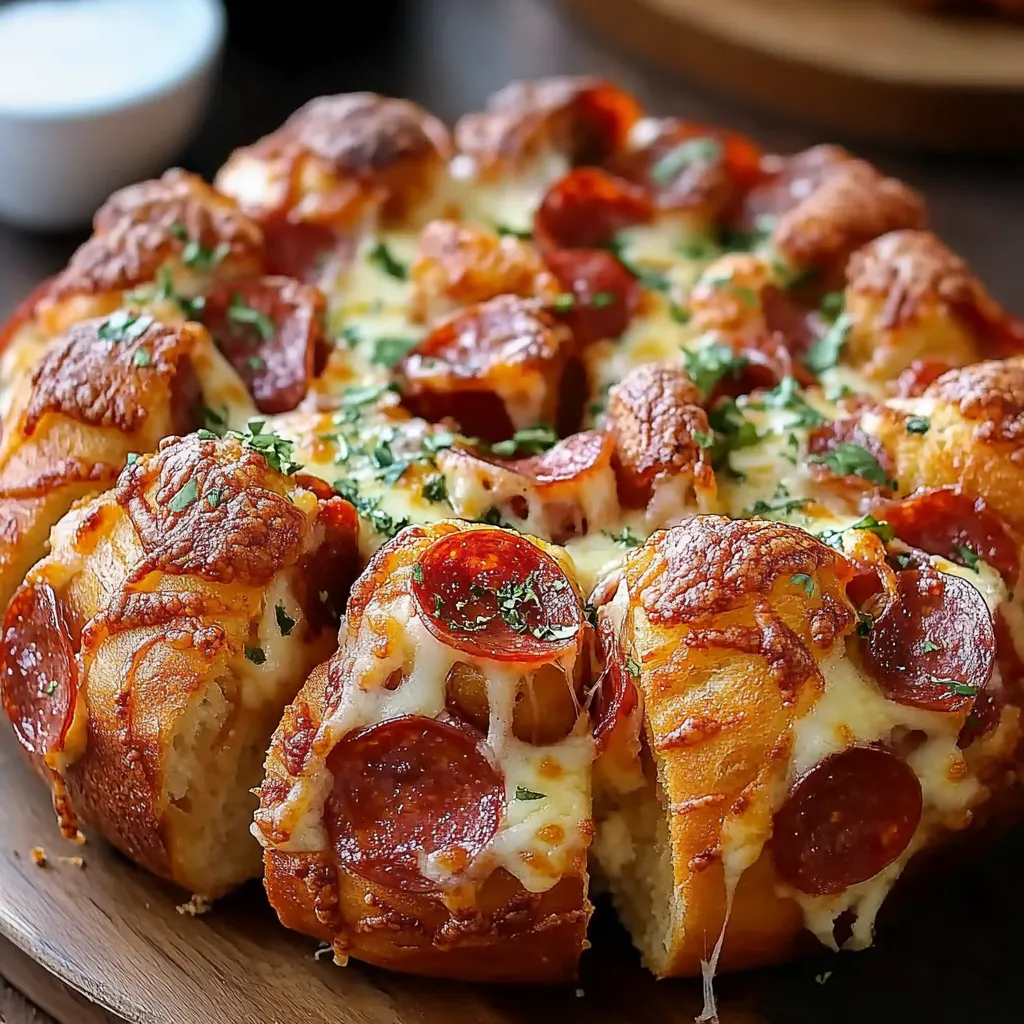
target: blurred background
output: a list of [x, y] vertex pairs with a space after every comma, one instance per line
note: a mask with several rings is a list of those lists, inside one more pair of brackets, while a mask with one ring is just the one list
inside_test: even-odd
[[[207, 101], [199, 103], [198, 126], [172, 154], [142, 173], [154, 173], [172, 161], [210, 177], [232, 149], [271, 130], [301, 103], [316, 94], [365, 89], [411, 97], [450, 122], [511, 79], [555, 73], [594, 73], [610, 76], [637, 93], [653, 112], [729, 124], [771, 148], [787, 151], [825, 140], [843, 142], [926, 193], [935, 229], [968, 259], [1000, 300], [1024, 311], [1024, 165], [1020, 153], [969, 153], [953, 145], [923, 150], [898, 138], [872, 139], [867, 132], [824, 123], [820, 111], [794, 112], [804, 94], [824, 89], [819, 78], [784, 82], [779, 69], [764, 71], [747, 39], [739, 49], [709, 50], [717, 30], [709, 11], [753, 4], [784, 17], [809, 3], [826, 13], [832, 0], [589, 0], [375, 0], [366, 4], [329, 4], [315, 0], [295, 0], [273, 5], [252, 0], [225, 0], [226, 40]], [[0, 316], [40, 278], [57, 270], [84, 235], [84, 230], [40, 233], [0, 223]], [[25, 0], [0, 0], [0, 190], [5, 174], [29, 181], [39, 174], [17, 169], [16, 158], [25, 146], [4, 137], [5, 105], [26, 81], [26, 74], [3, 70], [5, 14]], [[167, 39], [194, 5], [220, 7], [218, 0], [127, 0], [162, 18]], [[644, 24], [640, 6], [652, 7], [659, 18], [696, 11], [698, 20], [711, 19], [696, 35], [667, 36], [658, 23]], [[65, 184], [83, 176], [85, 139], [47, 163]], [[119, 46], [114, 39], [100, 46], [99, 60], [122, 66], [133, 51], [130, 40]], [[91, 67], [86, 47], [71, 40], [61, 68]], [[102, 147], [109, 155], [141, 129], [114, 132]], [[998, 30], [1022, 46], [1020, 68], [1024, 79], [1024, 28], [1007, 25]], [[921, 128], [912, 100], [905, 116], [908, 140]], [[727, 34], [751, 27], [735, 16], [717, 26]], [[896, 0], [854, 0], [866, 8], [897, 8]], [[836, 21], [829, 46], [841, 43], [851, 27]], [[44, 0], [46, 8], [71, 8], [79, 0]], [[800, 23], [784, 22], [784, 40], [800, 33]], [[83, 0], [86, 4], [122, 3], [126, 0]], [[933, 16], [914, 13], [912, 17], [937, 23]], [[883, 106], [870, 94], [864, 105]], [[149, 124], [162, 123], [161, 116], [148, 116]], [[57, 133], [69, 140], [71, 128]], [[1024, 92], [1017, 107], [1024, 113]]]

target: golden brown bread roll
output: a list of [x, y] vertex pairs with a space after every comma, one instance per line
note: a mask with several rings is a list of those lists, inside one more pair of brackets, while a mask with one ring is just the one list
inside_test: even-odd
[[255, 831], [265, 848], [267, 893], [284, 924], [331, 942], [339, 962], [350, 956], [397, 970], [477, 980], [551, 982], [573, 978], [591, 910], [587, 897], [586, 850], [591, 840], [590, 777], [594, 746], [582, 700], [591, 636], [567, 558], [558, 549], [494, 527], [445, 522], [407, 529], [378, 552], [353, 588], [337, 654], [313, 674], [286, 713], [269, 751]]
[[106, 317], [84, 321], [49, 343], [34, 369], [19, 386], [4, 420], [0, 448], [0, 605], [5, 605], [29, 567], [41, 556], [50, 529], [75, 501], [112, 486], [129, 453], [152, 451], [162, 437], [195, 429], [203, 423], [204, 408], [234, 408], [244, 416], [254, 411], [240, 381], [218, 353], [205, 329], [195, 324], [162, 325], [147, 314], [123, 310]]
[[[827, 944], [860, 948], [870, 943], [877, 909], [909, 858], [950, 830], [963, 830], [990, 797], [994, 762], [1004, 776], [1018, 765], [1020, 679], [1004, 679], [995, 622], [1008, 598], [1005, 586], [993, 602], [965, 577], [971, 572], [921, 552], [900, 562], [898, 544], [887, 552], [879, 530], [857, 527], [837, 535], [831, 547], [799, 528], [755, 520], [745, 522], [702, 516], [655, 536], [628, 558], [619, 591], [600, 613], [610, 624], [607, 657], [637, 687], [643, 710], [642, 780], [602, 786], [596, 796], [595, 858], [610, 885], [618, 909], [649, 967], [660, 976], [705, 974], [776, 962], [792, 954], [806, 926]], [[971, 716], [993, 686], [1000, 692], [1002, 717], [977, 730]], [[847, 933], [836, 922], [853, 915]]]
[[4, 707], [36, 768], [51, 781], [64, 834], [75, 836], [78, 816], [141, 865], [198, 895], [215, 898], [259, 872], [259, 848], [247, 832], [254, 804], [248, 790], [258, 782], [265, 747], [285, 705], [295, 694], [310, 669], [333, 650], [336, 615], [357, 566], [355, 511], [323, 487], [270, 469], [265, 453], [286, 470], [287, 449], [258, 435], [225, 440], [193, 435], [163, 440], [156, 455], [139, 457], [124, 469], [114, 490], [74, 508], [53, 530], [50, 554], [33, 569], [7, 609], [0, 652]]

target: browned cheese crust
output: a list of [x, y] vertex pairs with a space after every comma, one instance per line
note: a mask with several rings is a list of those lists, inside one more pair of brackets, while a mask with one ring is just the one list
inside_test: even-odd
[[130, 452], [152, 451], [162, 437], [196, 428], [200, 423], [202, 400], [194, 359], [213, 350], [208, 334], [199, 325], [163, 326], [149, 318], [125, 319], [128, 334], [102, 318], [83, 322], [49, 344], [5, 419], [0, 447], [0, 604], [5, 605], [29, 567], [41, 556], [49, 530], [77, 499], [94, 494], [112, 484]]

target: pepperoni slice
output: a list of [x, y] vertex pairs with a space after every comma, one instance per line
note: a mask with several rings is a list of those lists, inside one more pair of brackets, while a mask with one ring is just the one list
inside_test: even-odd
[[310, 381], [320, 367], [326, 354], [321, 323], [325, 301], [319, 291], [286, 277], [265, 277], [260, 279], [217, 289], [206, 301], [203, 318], [219, 347], [245, 383], [260, 411], [269, 415], [293, 410], [306, 395]]
[[862, 643], [862, 654], [865, 665], [890, 699], [903, 704], [944, 712], [957, 712], [971, 705], [976, 694], [984, 689], [993, 671], [996, 641], [992, 617], [981, 594], [967, 581], [947, 574], [915, 569], [897, 574], [897, 597], [878, 618]]
[[667, 119], [660, 124], [657, 135], [646, 145], [621, 151], [613, 156], [606, 166], [615, 174], [643, 185], [652, 193], [659, 209], [705, 211], [714, 219], [764, 177], [761, 150], [752, 142], [740, 134], [691, 121]]
[[833, 420], [813, 430], [808, 434], [808, 452], [811, 462], [818, 467], [823, 478], [833, 478], [849, 486], [861, 489], [872, 486], [885, 490], [894, 490], [893, 476], [895, 469], [892, 457], [878, 438], [863, 431], [855, 418]]
[[350, 589], [359, 571], [358, 516], [353, 506], [339, 496], [324, 482], [304, 474], [296, 474], [296, 484], [315, 493], [322, 502], [316, 522], [323, 527], [323, 538], [318, 548], [303, 561], [299, 577], [305, 589], [304, 609], [311, 628], [315, 630], [336, 626], [343, 612]]
[[979, 693], [958, 737], [958, 746], [964, 750], [976, 740], [990, 733], [998, 726], [1006, 700], [1004, 694], [1008, 691], [1012, 693], [1019, 692], [1021, 683], [1024, 678], [1024, 664], [1017, 653], [1012, 632], [1001, 610], [997, 610], [994, 620], [996, 640], [996, 661], [1002, 682], [1002, 693], [997, 693], [990, 687]]
[[546, 262], [565, 293], [574, 297], [571, 306], [559, 315], [570, 328], [578, 345], [585, 346], [600, 340], [618, 338], [626, 329], [640, 302], [642, 290], [638, 282], [611, 253], [603, 250], [581, 249], [568, 249], [546, 253]]
[[605, 655], [605, 667], [594, 688], [590, 706], [590, 716], [593, 723], [593, 733], [598, 752], [605, 750], [615, 728], [635, 710], [638, 704], [638, 692], [632, 677], [622, 664], [621, 654], [614, 638], [611, 620], [606, 615], [599, 620], [598, 633], [598, 642]]
[[554, 184], [547, 192], [535, 213], [533, 236], [542, 251], [579, 248], [590, 249], [602, 247], [621, 229], [650, 220], [655, 211], [644, 189], [593, 167], [581, 167], [572, 171]]
[[354, 245], [350, 239], [340, 237], [336, 231], [322, 224], [308, 223], [292, 223], [282, 219], [267, 224], [264, 228], [267, 272], [272, 275], [286, 276], [307, 284], [316, 284], [326, 263], [334, 259], [347, 262], [354, 252]]
[[941, 556], [965, 566], [976, 556], [996, 568], [1007, 583], [1013, 587], [1020, 574], [1019, 544], [1007, 523], [982, 498], [969, 496], [954, 486], [919, 491], [906, 499], [880, 504], [875, 512], [876, 517], [889, 521], [899, 539], [930, 554]]
[[559, 565], [548, 555], [522, 537], [496, 530], [472, 530], [450, 534], [436, 541], [421, 558], [414, 572], [412, 591], [429, 631], [444, 644], [475, 656], [502, 661], [550, 661], [576, 642], [583, 621], [579, 599]]
[[54, 591], [47, 583], [22, 586], [12, 600], [4, 620], [0, 659], [3, 706], [21, 743], [34, 754], [44, 755], [60, 751], [73, 720], [78, 692], [78, 672], [69, 627]]
[[340, 866], [370, 881], [407, 892], [431, 892], [441, 887], [424, 874], [425, 860], [433, 860], [444, 873], [456, 874], [465, 869], [495, 835], [504, 811], [504, 780], [488, 761], [469, 732], [433, 719], [411, 715], [376, 724], [343, 738], [326, 759], [335, 783], [325, 805], [326, 827]]
[[922, 814], [922, 794], [919, 781], [911, 769], [891, 751], [875, 747], [852, 747], [819, 763], [797, 782], [784, 805], [775, 816], [772, 843], [775, 865], [780, 875], [793, 887], [812, 896], [836, 894], [879, 873], [901, 855], [911, 841]]
[[901, 397], [917, 397], [923, 394], [928, 387], [952, 367], [947, 363], [940, 361], [924, 361], [916, 360], [908, 368], [901, 372], [895, 383], [896, 394]]

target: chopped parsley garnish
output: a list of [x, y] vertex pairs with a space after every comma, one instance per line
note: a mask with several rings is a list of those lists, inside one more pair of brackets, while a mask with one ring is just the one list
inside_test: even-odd
[[246, 659], [256, 665], [263, 665], [266, 661], [266, 654], [262, 647], [245, 646], [244, 653]]
[[368, 260], [394, 279], [405, 282], [408, 276], [407, 267], [394, 256], [384, 241], [379, 241], [368, 254]]
[[831, 291], [824, 294], [821, 299], [819, 306], [822, 316], [832, 321], [836, 320], [844, 310], [845, 302], [845, 296], [843, 292], [839, 291]]
[[223, 500], [223, 490], [218, 488], [212, 488], [205, 496], [208, 504], [211, 508], [215, 508], [219, 507]]
[[361, 385], [350, 386], [344, 389], [341, 395], [342, 400], [345, 405], [357, 407], [375, 402], [388, 392], [397, 390], [397, 386], [393, 382], [383, 385]]
[[702, 449], [709, 449], [713, 447], [715, 443], [715, 437], [713, 433], [696, 430], [693, 430], [693, 437], [698, 446]]
[[129, 453], [126, 457], [126, 465], [131, 466], [135, 465], [139, 458], [140, 457], [138, 453]]
[[719, 343], [714, 343], [691, 350], [683, 350], [684, 370], [705, 398], [710, 395], [721, 380], [728, 375], [736, 380], [748, 364], [746, 357], [737, 354], [729, 346]]
[[922, 416], [911, 416], [906, 420], [905, 427], [908, 433], [924, 435], [930, 428], [930, 418]]
[[922, 645], [923, 652], [930, 653], [938, 651], [942, 649], [939, 645], [935, 643], [930, 639], [926, 638]]
[[280, 632], [282, 636], [288, 636], [292, 632], [297, 620], [289, 616], [282, 603], [278, 602], [275, 608], [276, 621]]
[[810, 575], [803, 573], [797, 573], [790, 576], [790, 582], [796, 586], [800, 587], [809, 595], [813, 595], [815, 587], [814, 580]]
[[554, 430], [548, 425], [541, 424], [534, 427], [524, 428], [516, 431], [513, 438], [494, 443], [489, 446], [491, 453], [504, 457], [508, 457], [520, 454], [528, 455], [533, 454], [539, 454], [549, 449], [557, 443], [558, 437]]
[[204, 406], [203, 413], [205, 428], [217, 437], [222, 435], [227, 426], [226, 407], [222, 413], [207, 406]]
[[750, 402], [750, 407], [756, 409], [782, 409], [795, 413], [798, 418], [787, 425], [790, 429], [809, 428], [819, 426], [825, 422], [826, 418], [809, 404], [800, 392], [799, 386], [794, 377], [786, 377], [774, 388], [766, 392], [755, 402]]
[[389, 337], [378, 337], [374, 342], [374, 349], [371, 359], [372, 364], [387, 367], [394, 367], [417, 343], [415, 338]]
[[497, 527], [501, 527], [511, 529], [515, 529], [512, 525], [502, 520], [500, 511], [497, 507], [493, 506], [485, 511], [483, 515], [479, 518], [478, 522]]
[[603, 531], [605, 535], [615, 542], [627, 549], [633, 549], [638, 547], [643, 544], [643, 540], [632, 533], [628, 527], [624, 527], [617, 534], [610, 531]]
[[839, 442], [835, 448], [823, 454], [809, 456], [809, 462], [824, 465], [837, 476], [857, 476], [877, 485], [896, 489], [896, 483], [887, 474], [874, 455], [862, 446], [851, 442]]
[[286, 475], [292, 474], [302, 468], [301, 464], [294, 461], [294, 442], [271, 432], [263, 432], [264, 420], [250, 420], [244, 432], [228, 431], [226, 436], [239, 440], [244, 447], [257, 451], [263, 455], [271, 469]]
[[546, 794], [541, 793], [530, 790], [522, 786], [517, 786], [515, 797], [516, 800], [532, 801], [546, 798]]
[[190, 298], [181, 294], [175, 287], [171, 273], [167, 266], [163, 266], [157, 271], [156, 282], [156, 288], [153, 296], [154, 300], [172, 302], [178, 305], [185, 317], [191, 320], [198, 320], [205, 306], [205, 297], [201, 295]]
[[615, 293], [606, 291], [600, 291], [595, 293], [590, 300], [589, 305], [594, 308], [605, 308], [615, 303], [616, 299]]
[[809, 503], [810, 499], [804, 498], [787, 498], [779, 501], [767, 501], [759, 499], [744, 513], [755, 517], [786, 516], [797, 510], [801, 509]]
[[708, 417], [709, 423], [720, 437], [713, 450], [713, 463], [719, 467], [727, 462], [728, 456], [731, 452], [760, 444], [762, 437], [755, 425], [745, 417], [734, 399], [729, 398], [721, 402], [710, 412]]
[[874, 626], [875, 622], [874, 616], [864, 611], [857, 611], [858, 622], [856, 628], [857, 634], [862, 637], [866, 637]]
[[132, 341], [142, 336], [145, 332], [154, 322], [153, 317], [145, 314], [137, 315], [123, 309], [114, 313], [103, 322], [98, 329], [98, 336], [103, 340], [113, 342]]
[[47, 696], [53, 696], [57, 689], [58, 683], [54, 680], [48, 680], [42, 689]]
[[353, 505], [360, 516], [369, 521], [375, 531], [390, 539], [411, 523], [407, 516], [397, 520], [379, 507], [380, 498], [371, 499], [360, 495], [356, 482], [348, 480], [339, 480], [334, 483], [334, 487], [338, 494]]
[[266, 362], [262, 357], [253, 355], [247, 359], [247, 363], [250, 368], [254, 370], [260, 370], [266, 368]]
[[868, 514], [858, 521], [850, 526], [850, 529], [854, 529], [861, 530], [872, 533], [879, 537], [883, 544], [887, 544], [893, 540], [894, 536], [894, 531], [891, 525], [886, 521], [877, 519], [872, 515]]
[[267, 315], [252, 307], [246, 305], [240, 293], [235, 292], [227, 311], [227, 319], [235, 324], [252, 328], [264, 342], [272, 340], [275, 332], [274, 323]]
[[521, 230], [500, 222], [495, 225], [495, 229], [498, 234], [504, 236], [510, 236], [522, 240], [531, 240], [533, 236], [531, 230], [527, 229]]
[[348, 348], [355, 348], [360, 342], [362, 338], [358, 328], [354, 325], [348, 325], [339, 332], [335, 340], [340, 341]]
[[814, 344], [809, 351], [804, 361], [804, 365], [816, 375], [834, 367], [839, 361], [840, 355], [852, 329], [852, 322], [846, 314], [841, 313], [825, 335]]
[[959, 680], [931, 675], [929, 678], [931, 682], [943, 686], [951, 692], [961, 696], [976, 696], [979, 690], [978, 686], [966, 684]]
[[979, 567], [981, 560], [978, 554], [971, 548], [965, 545], [955, 545], [956, 550], [966, 567], [975, 572], [979, 572]]
[[169, 228], [172, 235], [185, 243], [181, 253], [181, 260], [184, 265], [199, 271], [208, 271], [217, 267], [230, 252], [230, 243], [222, 242], [212, 249], [203, 247], [200, 241], [189, 236], [186, 226], [180, 222], [176, 222]]
[[669, 313], [670, 318], [673, 322], [684, 325], [689, 323], [692, 318], [692, 315], [689, 309], [674, 302], [670, 304]]
[[637, 278], [643, 287], [652, 290], [666, 292], [671, 288], [669, 279], [661, 272], [653, 269], [640, 267], [628, 260], [623, 253], [624, 243], [616, 237], [611, 240], [608, 247], [627, 271]]
[[718, 140], [711, 137], [702, 137], [690, 139], [674, 147], [656, 161], [650, 168], [650, 178], [658, 185], [668, 185], [684, 170], [694, 164], [708, 164], [720, 159], [722, 152], [722, 145]]
[[711, 239], [700, 235], [682, 240], [675, 247], [677, 252], [688, 259], [697, 260], [709, 260], [719, 253], [719, 246]]
[[640, 665], [631, 655], [627, 660], [625, 667], [630, 676], [636, 679], [640, 679], [641, 669]]
[[179, 513], [183, 511], [188, 507], [195, 502], [198, 496], [198, 486], [195, 479], [189, 479], [173, 497], [169, 503], [168, 507], [172, 512]]
[[413, 565], [412, 572], [414, 581], [418, 583], [422, 583], [424, 578], [422, 564], [418, 561]]
[[143, 368], [151, 365], [152, 361], [152, 357], [150, 351], [144, 347], [140, 347], [134, 351], [132, 361], [135, 366]]
[[556, 311], [565, 312], [573, 309], [576, 303], [576, 297], [573, 293], [565, 292], [555, 296], [552, 301], [552, 306]]
[[421, 496], [426, 500], [433, 502], [443, 502], [447, 500], [448, 496], [445, 478], [441, 473], [430, 475], [423, 485], [421, 492]]

